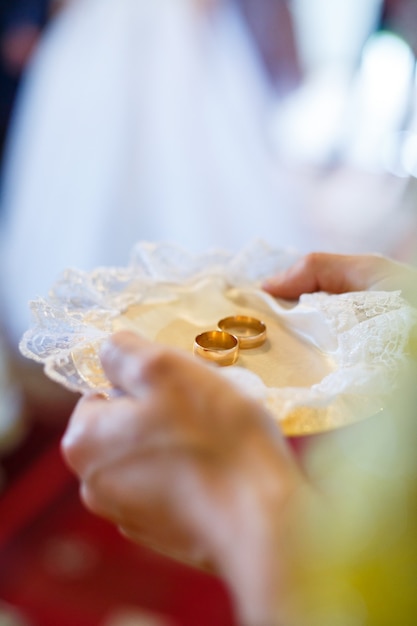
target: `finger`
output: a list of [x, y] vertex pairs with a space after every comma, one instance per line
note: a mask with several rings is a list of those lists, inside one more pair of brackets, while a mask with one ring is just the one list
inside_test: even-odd
[[161, 390], [185, 385], [190, 388], [192, 380], [198, 380], [207, 375], [207, 366], [199, 363], [190, 355], [171, 348], [150, 342], [130, 332], [123, 331], [114, 335], [105, 343], [101, 352], [101, 358], [104, 369], [111, 382], [123, 391], [145, 401], [156, 389]]
[[363, 290], [369, 288], [378, 275], [386, 271], [386, 260], [376, 255], [344, 255], [325, 253], [312, 253], [307, 255], [290, 268], [265, 282], [263, 288], [274, 296], [289, 299], [296, 299], [303, 293], [312, 293], [318, 291], [324, 291], [336, 294], [346, 292]]
[[69, 420], [64, 434], [61, 439], [60, 446], [62, 455], [67, 464], [75, 473], [80, 474], [84, 465], [81, 461], [79, 453], [80, 444], [82, 444], [87, 427], [99, 411], [99, 404], [106, 402], [102, 397], [85, 395], [79, 399]]
[[104, 371], [111, 382], [120, 389], [137, 397], [143, 395], [146, 387], [143, 372], [143, 365], [155, 349], [154, 344], [142, 337], [130, 331], [121, 331], [111, 336], [103, 344], [100, 351], [100, 357]]
[[94, 471], [103, 453], [105, 453], [107, 462], [111, 461], [120, 454], [135, 439], [140, 440], [143, 427], [138, 411], [137, 401], [130, 397], [125, 396], [108, 401], [96, 396], [82, 398], [78, 403], [70, 419], [61, 442], [61, 449], [64, 459], [72, 470], [80, 477], [84, 477]]

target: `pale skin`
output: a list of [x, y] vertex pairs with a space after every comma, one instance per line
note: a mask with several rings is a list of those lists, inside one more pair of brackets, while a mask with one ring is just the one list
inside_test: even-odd
[[347, 255], [324, 253], [312, 253], [303, 257], [293, 266], [288, 270], [270, 279], [264, 283], [265, 290], [275, 296], [290, 299], [296, 299], [303, 293], [310, 293], [318, 291], [324, 291], [337, 294], [346, 292], [368, 290], [402, 290], [404, 296], [414, 303], [417, 299], [417, 271], [410, 266], [387, 258], [377, 254], [359, 255]]
[[[102, 363], [107, 375], [121, 395], [110, 400], [95, 396], [81, 399], [72, 416], [62, 443], [63, 456], [81, 481], [81, 497], [88, 508], [113, 522], [131, 539], [196, 565], [209, 567], [222, 576], [231, 591], [240, 623], [249, 626], [271, 626], [285, 623], [285, 590], [289, 582], [287, 551], [293, 511], [300, 493], [310, 488], [277, 425], [262, 406], [249, 398], [218, 374], [216, 368], [178, 351], [151, 343], [127, 331], [110, 338], [102, 352]], [[350, 256], [314, 254], [308, 256], [284, 273], [271, 279], [263, 288], [276, 296], [294, 299], [304, 292], [319, 290], [335, 292], [366, 289], [381, 285], [388, 289], [403, 286], [412, 295], [416, 271], [378, 256]]]

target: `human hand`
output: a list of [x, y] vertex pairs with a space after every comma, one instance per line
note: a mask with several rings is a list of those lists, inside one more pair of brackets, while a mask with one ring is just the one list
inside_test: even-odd
[[311, 253], [302, 258], [287, 270], [266, 281], [263, 286], [266, 291], [275, 296], [290, 299], [296, 299], [303, 293], [311, 293], [317, 291], [324, 291], [337, 294], [345, 292], [368, 290], [402, 290], [404, 295], [411, 303], [417, 304], [417, 271], [412, 267], [389, 259], [379, 255], [347, 255], [324, 253]]
[[284, 555], [293, 494], [304, 481], [288, 447], [268, 412], [257, 402], [245, 396], [212, 367], [187, 354], [150, 343], [129, 332], [122, 332], [111, 338], [102, 355], [103, 366], [110, 381], [125, 394], [110, 400], [97, 397], [82, 398], [73, 414], [62, 443], [62, 451], [69, 465], [80, 478], [82, 499], [92, 511], [111, 520], [130, 538], [181, 559], [198, 564], [207, 563], [223, 576], [234, 594], [244, 624], [275, 623], [269, 618], [275, 609], [275, 590], [282, 587]]

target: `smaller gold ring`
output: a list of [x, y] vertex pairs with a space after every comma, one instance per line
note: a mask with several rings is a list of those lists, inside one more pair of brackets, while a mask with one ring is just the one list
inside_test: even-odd
[[223, 318], [218, 323], [218, 328], [233, 335], [238, 339], [240, 348], [243, 349], [255, 348], [261, 345], [265, 342], [267, 334], [266, 325], [261, 321], [253, 317], [240, 315]]
[[226, 366], [234, 364], [238, 358], [239, 346], [238, 338], [227, 332], [219, 330], [211, 330], [202, 333], [196, 336], [193, 350], [194, 354], [216, 363], [221, 366]]

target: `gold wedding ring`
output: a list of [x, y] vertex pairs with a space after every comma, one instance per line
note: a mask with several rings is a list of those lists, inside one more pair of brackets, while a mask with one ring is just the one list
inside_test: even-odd
[[194, 342], [193, 352], [197, 355], [216, 363], [221, 366], [226, 366], [234, 364], [238, 358], [239, 346], [239, 342], [237, 338], [228, 332], [220, 330], [211, 330], [197, 335]]
[[266, 326], [263, 322], [253, 317], [240, 315], [223, 318], [218, 323], [219, 329], [228, 333], [229, 333], [237, 338], [241, 349], [246, 349], [258, 347], [265, 342], [267, 333]]

